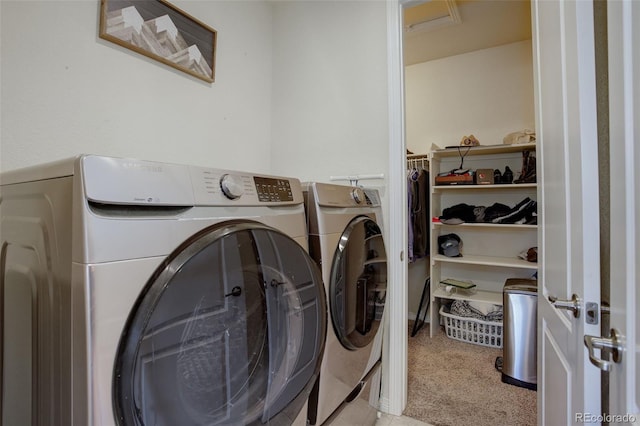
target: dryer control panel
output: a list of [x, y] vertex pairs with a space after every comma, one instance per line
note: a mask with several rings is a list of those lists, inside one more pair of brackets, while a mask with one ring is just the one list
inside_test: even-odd
[[191, 180], [186, 166], [124, 158], [118, 158], [90, 155], [84, 155], [78, 159], [81, 168], [83, 185], [86, 198], [90, 201], [106, 205], [186, 206], [193, 206], [193, 196], [191, 186]]
[[254, 174], [242, 172], [198, 167], [190, 167], [191, 177], [193, 183], [196, 205], [284, 205], [301, 204], [303, 200], [300, 182], [294, 178]]
[[195, 166], [154, 162], [132, 159], [86, 155], [79, 158], [82, 169], [84, 190], [88, 200], [96, 203], [120, 205], [174, 206], [274, 206], [303, 204], [302, 188], [299, 179]]
[[293, 195], [291, 185], [289, 179], [275, 178], [271, 178], [254, 176], [254, 180], [257, 191], [259, 201], [265, 202], [272, 201], [293, 201]]

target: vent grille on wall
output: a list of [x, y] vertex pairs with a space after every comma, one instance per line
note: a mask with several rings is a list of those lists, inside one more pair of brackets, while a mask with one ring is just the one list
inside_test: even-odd
[[431, 0], [412, 7], [406, 7], [404, 11], [404, 32], [411, 33], [422, 32], [442, 27], [460, 24], [461, 20], [457, 5], [455, 0]]

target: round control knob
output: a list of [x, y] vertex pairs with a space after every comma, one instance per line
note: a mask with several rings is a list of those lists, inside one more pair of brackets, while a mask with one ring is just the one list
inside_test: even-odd
[[242, 196], [244, 192], [242, 178], [228, 174], [224, 174], [220, 179], [220, 187], [224, 195], [231, 200], [236, 199]]
[[364, 191], [360, 188], [356, 188], [352, 190], [351, 195], [353, 199], [357, 204], [361, 204], [365, 199]]

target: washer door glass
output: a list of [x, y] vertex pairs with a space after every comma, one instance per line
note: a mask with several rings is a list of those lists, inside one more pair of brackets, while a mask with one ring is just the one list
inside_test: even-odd
[[161, 265], [145, 287], [129, 317], [119, 345], [114, 374], [114, 400], [116, 420], [121, 425], [147, 425], [162, 426], [290, 424], [302, 408], [318, 374], [326, 332], [326, 310], [323, 286], [317, 267], [300, 245], [278, 231], [260, 224], [244, 221], [219, 224], [200, 232], [182, 245]]
[[386, 296], [387, 270], [385, 248], [381, 231], [375, 221], [365, 216], [360, 216], [351, 221], [341, 236], [333, 260], [329, 290], [329, 301], [334, 329], [338, 338], [344, 347], [353, 350], [366, 346], [373, 340], [380, 325]]

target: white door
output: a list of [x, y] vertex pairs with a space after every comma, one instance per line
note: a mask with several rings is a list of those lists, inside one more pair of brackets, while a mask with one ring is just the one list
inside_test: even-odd
[[[537, 133], [539, 145], [538, 149], [541, 165], [538, 169], [538, 200], [540, 207], [539, 255], [538, 330], [538, 424], [551, 426], [578, 423], [583, 413], [600, 413], [600, 371], [591, 365], [583, 340], [585, 334], [599, 335], [599, 325], [587, 325], [584, 309], [585, 302], [600, 303], [598, 156], [596, 107], [593, 6], [591, 1], [557, 1], [533, 0], [532, 12]], [[568, 306], [574, 294], [579, 299], [575, 304], [582, 309], [576, 317], [571, 310], [554, 307], [549, 299], [553, 297]]]
[[640, 304], [640, 296], [638, 268], [640, 264], [640, 239], [639, 235], [640, 221], [640, 198], [637, 193], [640, 186], [640, 174], [636, 169], [640, 161], [640, 28], [640, 5], [636, 0], [608, 1], [609, 83], [611, 194], [611, 327], [619, 332], [624, 344], [621, 362], [610, 364], [610, 412], [613, 416], [610, 423], [626, 423], [631, 415], [640, 423], [640, 350], [638, 346], [640, 342], [640, 314], [636, 309]]

